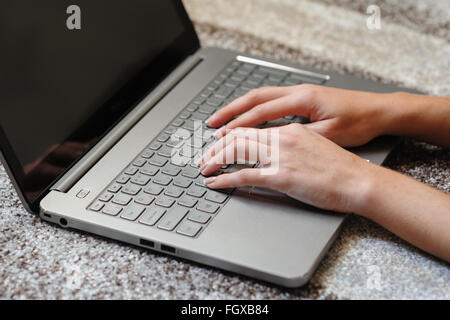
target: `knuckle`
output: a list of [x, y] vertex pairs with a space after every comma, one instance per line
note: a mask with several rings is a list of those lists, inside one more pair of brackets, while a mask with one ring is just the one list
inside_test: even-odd
[[259, 96], [261, 91], [260, 88], [256, 88], [249, 91], [246, 95], [247, 100], [251, 102], [257, 100]]
[[248, 169], [244, 169], [238, 172], [238, 179], [241, 184], [246, 184], [250, 183], [251, 179], [251, 175]]
[[311, 84], [304, 84], [300, 85], [300, 93], [302, 97], [305, 101], [310, 101], [308, 102], [314, 101], [320, 92], [322, 90], [320, 86]]

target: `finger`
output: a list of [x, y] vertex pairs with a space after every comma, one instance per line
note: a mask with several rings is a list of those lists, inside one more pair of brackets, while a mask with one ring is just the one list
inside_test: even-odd
[[289, 95], [262, 104], [255, 107], [230, 122], [226, 125], [226, 129], [233, 129], [237, 127], [252, 127], [265, 122], [283, 117], [289, 115], [299, 115], [303, 116], [302, 108], [299, 107], [299, 98], [293, 95]]
[[239, 171], [233, 173], [227, 174], [223, 174], [218, 176], [206, 178], [205, 183], [209, 188], [216, 189], [222, 189], [240, 187], [248, 186], [263, 187], [269, 187], [270, 183], [270, 177], [265, 175], [260, 174], [261, 169], [252, 168], [250, 169], [243, 169]]
[[241, 114], [257, 105], [271, 100], [276, 99], [291, 92], [289, 87], [266, 87], [262, 88], [256, 89], [250, 91], [243, 96], [235, 100], [228, 105], [222, 108], [212, 115], [206, 122], [208, 126], [216, 128], [226, 123], [230, 120], [235, 116]]
[[206, 176], [215, 172], [224, 165], [236, 163], [260, 162], [264, 165], [270, 164], [270, 147], [266, 145], [253, 140], [249, 140], [244, 138], [236, 138], [201, 167], [201, 173]]
[[268, 137], [270, 134], [270, 129], [241, 128], [236, 129], [232, 130], [226, 135], [221, 138], [206, 151], [203, 155], [198, 164], [201, 165], [209, 161], [215, 154], [233, 141], [237, 137], [245, 138], [251, 140], [256, 141], [260, 141], [266, 144], [270, 144], [270, 140]]

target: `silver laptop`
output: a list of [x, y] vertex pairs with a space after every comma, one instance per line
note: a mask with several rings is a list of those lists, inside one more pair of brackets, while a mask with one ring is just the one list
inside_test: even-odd
[[[316, 209], [277, 193], [262, 189], [208, 190], [193, 160], [212, 142], [211, 131], [203, 122], [215, 111], [254, 88], [265, 86], [288, 86], [307, 83], [378, 92], [392, 92], [400, 88], [333, 73], [326, 73], [304, 66], [289, 64], [215, 48], [201, 48], [195, 31], [180, 1], [167, 1], [46, 0], [36, 2], [12, 1], [0, 14], [2, 49], [0, 53], [0, 133], [1, 159], [27, 210], [65, 228], [73, 228], [288, 287], [297, 287], [306, 283], [337, 235], [346, 215]], [[364, 147], [353, 151], [373, 163], [381, 164], [394, 144], [391, 139], [379, 139]], [[287, 117], [268, 124], [275, 125], [308, 121], [297, 117]], [[191, 142], [199, 133], [205, 143], [199, 147]], [[223, 169], [223, 172], [239, 170], [238, 164]], [[184, 161], [173, 161], [175, 153]]]

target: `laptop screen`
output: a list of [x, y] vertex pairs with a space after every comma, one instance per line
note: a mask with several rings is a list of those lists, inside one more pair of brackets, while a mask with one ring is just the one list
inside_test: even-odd
[[43, 0], [39, 1], [17, 0], [7, 0], [2, 2], [0, 14], [0, 105], [0, 141], [4, 159], [28, 205], [36, 210], [41, 195], [66, 171], [103, 136], [170, 72], [199, 46], [197, 37], [181, 3], [176, 0], [133, 0], [121, 1], [99, 0]]

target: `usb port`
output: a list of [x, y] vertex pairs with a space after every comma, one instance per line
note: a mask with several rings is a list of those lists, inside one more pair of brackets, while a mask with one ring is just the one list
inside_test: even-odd
[[161, 250], [164, 251], [174, 254], [175, 254], [176, 250], [175, 248], [170, 246], [164, 245], [162, 243], [161, 248]]
[[153, 248], [155, 247], [155, 243], [152, 241], [147, 240], [143, 239], [140, 239], [140, 244], [145, 246]]

